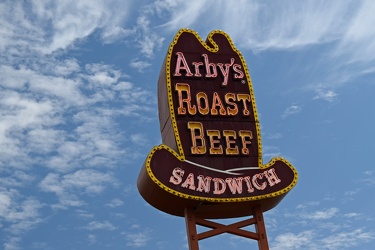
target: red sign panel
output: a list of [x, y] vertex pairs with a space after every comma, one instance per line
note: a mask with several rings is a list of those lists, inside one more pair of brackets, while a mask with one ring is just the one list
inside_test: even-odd
[[289, 162], [280, 157], [274, 158], [267, 164], [263, 164], [260, 126], [250, 76], [245, 61], [240, 52], [236, 49], [228, 35], [221, 31], [212, 31], [205, 42], [192, 30], [182, 29], [176, 35], [170, 46], [159, 77], [158, 88], [160, 126], [163, 144], [153, 148], [147, 158], [138, 178], [138, 189], [145, 200], [158, 209], [171, 214], [183, 216], [185, 207], [194, 207], [195, 213], [208, 218], [225, 218], [251, 215], [253, 207], [261, 205], [265, 211], [277, 205], [289, 190], [294, 187], [298, 179], [296, 170]]

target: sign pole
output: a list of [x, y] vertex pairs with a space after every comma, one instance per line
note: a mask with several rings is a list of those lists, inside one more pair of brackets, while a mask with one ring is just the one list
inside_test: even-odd
[[263, 215], [263, 213], [261, 207], [256, 207], [254, 210], [254, 217], [256, 221], [255, 225], [256, 231], [259, 236], [258, 243], [259, 250], [267, 250], [269, 249], [266, 231]]
[[[225, 225], [197, 217], [192, 208], [186, 207], [185, 210], [185, 219], [186, 225], [189, 250], [199, 250], [199, 240], [201, 240], [218, 235], [223, 233], [227, 233], [236, 235], [242, 237], [252, 239], [258, 241], [258, 246], [259, 250], [269, 250], [268, 242], [266, 232], [262, 209], [261, 207], [256, 207], [253, 211], [253, 218], [248, 219], [237, 222], [229, 225]], [[204, 226], [212, 229], [201, 233], [197, 233], [196, 225]], [[241, 228], [254, 224], [255, 226], [256, 232], [251, 232]]]
[[198, 237], [196, 227], [195, 215], [192, 209], [192, 208], [185, 207], [185, 219], [186, 225], [187, 235], [189, 250], [199, 250]]

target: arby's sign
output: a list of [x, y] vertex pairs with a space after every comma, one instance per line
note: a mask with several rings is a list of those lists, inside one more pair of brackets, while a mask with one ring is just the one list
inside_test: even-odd
[[248, 69], [243, 57], [234, 45], [228, 35], [221, 31], [212, 31], [204, 42], [193, 30], [182, 29], [176, 35], [169, 48], [159, 76], [158, 87], [159, 116], [162, 144], [153, 148], [148, 155], [140, 172], [137, 185], [140, 193], [145, 200], [158, 209], [174, 215], [183, 216], [185, 207], [194, 208], [196, 213], [208, 218], [226, 218], [243, 216], [251, 214], [252, 208], [261, 205], [264, 210], [269, 210], [278, 204], [281, 200], [297, 183], [298, 175], [294, 167], [284, 158], [276, 157], [264, 165], [262, 159], [262, 148], [260, 127], [252, 85]]

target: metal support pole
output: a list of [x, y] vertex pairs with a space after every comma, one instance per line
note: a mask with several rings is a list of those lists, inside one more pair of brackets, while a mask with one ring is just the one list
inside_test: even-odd
[[265, 225], [263, 216], [263, 212], [261, 208], [262, 207], [256, 207], [254, 210], [254, 217], [256, 221], [255, 225], [256, 231], [256, 232], [259, 236], [258, 243], [259, 250], [269, 250], [268, 242], [267, 237]]
[[189, 250], [199, 250], [198, 237], [196, 228], [196, 224], [195, 215], [192, 209], [187, 207], [185, 209], [185, 219], [186, 225], [187, 235]]

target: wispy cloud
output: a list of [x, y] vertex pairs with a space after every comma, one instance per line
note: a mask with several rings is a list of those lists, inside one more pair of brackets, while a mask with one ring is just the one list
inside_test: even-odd
[[4, 249], [17, 249], [21, 239], [20, 235], [36, 227], [36, 226], [44, 221], [41, 211], [44, 205], [37, 199], [33, 197], [27, 197], [21, 194], [21, 193], [14, 189], [6, 190], [3, 186], [0, 189], [0, 219], [2, 222], [2, 227], [5, 227], [4, 233], [2, 238], [4, 242]]
[[107, 221], [100, 222], [98, 221], [91, 221], [86, 227], [86, 229], [90, 231], [97, 230], [105, 230], [112, 231], [116, 229], [116, 227], [112, 225], [113, 224]]
[[87, 238], [90, 244], [91, 245], [95, 244], [97, 241], [97, 239], [95, 235], [93, 234], [89, 234]]
[[314, 238], [314, 232], [310, 231], [304, 231], [296, 234], [294, 233], [285, 233], [277, 236], [274, 241], [272, 247], [272, 249], [279, 250], [289, 250], [308, 249], [312, 249], [310, 248], [305, 248], [308, 246], [313, 242]]
[[137, 145], [147, 145], [147, 144], [149, 141], [147, 137], [143, 134], [138, 133], [136, 134], [131, 135], [131, 141]]
[[356, 230], [337, 233], [328, 236], [321, 235], [315, 232], [311, 231], [304, 231], [300, 233], [285, 233], [277, 236], [271, 246], [272, 249], [288, 250], [309, 249], [326, 249], [330, 250], [339, 249], [349, 249], [358, 245], [363, 242], [367, 242], [371, 241], [375, 239], [375, 234], [366, 232], [362, 229], [354, 229]]
[[264, 147], [263, 145], [263, 156], [265, 161], [267, 161], [271, 159], [273, 157], [280, 156], [281, 154], [280, 149], [277, 147], [273, 146], [269, 146], [265, 145]]
[[125, 203], [121, 200], [119, 199], [115, 199], [111, 200], [108, 204], [105, 205], [112, 208], [121, 206]]
[[333, 207], [334, 208], [328, 208], [330, 209], [316, 211], [312, 213], [308, 214], [302, 214], [302, 217], [307, 219], [316, 220], [320, 220], [329, 219], [336, 215], [337, 214], [339, 210], [338, 209]]
[[146, 69], [150, 67], [151, 65], [152, 64], [146, 61], [142, 61], [137, 58], [136, 58], [134, 59], [130, 62], [130, 67], [134, 68], [135, 69], [139, 72], [144, 72], [145, 70]]
[[[19, 2], [7, 1], [2, 3], [1, 12], [3, 26], [5, 35], [2, 44], [2, 48], [12, 47], [16, 46], [22, 50], [18, 51], [22, 53], [27, 49], [35, 50], [39, 52], [48, 54], [60, 49], [65, 49], [73, 45], [78, 40], [83, 39], [98, 29], [101, 31], [100, 35], [103, 40], [107, 42], [123, 37], [129, 34], [129, 30], [122, 28], [129, 14], [128, 11], [132, 1], [115, 1], [97, 1], [94, 3], [90, 1], [57, 1], [53, 3], [43, 2], [32, 2], [28, 4]], [[12, 45], [12, 41], [17, 41], [18, 37], [18, 42]], [[28, 29], [28, 33], [23, 31]], [[14, 51], [13, 55], [18, 53]]]
[[350, 8], [350, 6], [338, 3], [321, 1], [317, 3], [312, 1], [302, 3], [298, 1], [293, 1], [286, 3], [277, 2], [275, 3], [267, 3], [260, 1], [239, 1], [234, 4], [223, 1], [219, 1], [213, 4], [209, 1], [199, 1], [199, 3], [191, 4], [180, 0], [179, 5], [182, 7], [178, 9], [171, 7], [171, 20], [165, 25], [170, 29], [175, 29], [179, 26], [193, 27], [198, 26], [206, 32], [209, 24], [215, 22], [218, 28], [227, 31], [237, 43], [254, 50], [277, 49], [290, 49], [313, 44], [317, 44], [329, 42], [337, 39], [342, 31], [343, 24], [347, 24], [341, 17], [346, 15]]
[[273, 134], [267, 134], [267, 139], [279, 139], [283, 138], [283, 135], [280, 133], [275, 133]]
[[80, 194], [86, 194], [93, 195], [101, 193], [106, 187], [116, 184], [116, 179], [109, 173], [105, 173], [94, 170], [88, 169], [83, 170], [79, 170], [73, 173], [64, 175], [60, 175], [55, 173], [50, 173], [41, 181], [39, 186], [43, 191], [55, 193], [59, 199], [59, 203], [53, 207], [60, 208], [66, 208], [70, 206], [76, 207], [77, 206], [81, 206], [85, 203], [79, 197]]
[[283, 112], [284, 113], [280, 116], [284, 119], [290, 116], [291, 115], [297, 114], [301, 112], [302, 111], [302, 107], [300, 105], [294, 104], [290, 106]]
[[[275, 231], [276, 235], [270, 242], [271, 249], [289, 250], [306, 249], [351, 249], [356, 246], [370, 242], [375, 240], [375, 232], [369, 230], [361, 226], [357, 227], [357, 222], [363, 225], [365, 219], [360, 214], [355, 212], [345, 213], [341, 213], [339, 209], [334, 207], [323, 209], [319, 209], [323, 202], [306, 202], [308, 203], [298, 205], [297, 210], [290, 213], [285, 214], [286, 221], [279, 213], [272, 214], [270, 219], [274, 219], [276, 223], [287, 225], [285, 232]], [[298, 223], [298, 232], [292, 230]]]
[[[374, 2], [370, 0], [358, 1], [303, 1], [294, 0], [286, 2], [238, 1], [234, 4], [225, 0], [216, 1], [215, 4], [208, 0], [192, 3], [180, 0], [175, 4], [168, 4], [169, 1], [162, 1], [161, 8], [170, 13], [169, 17], [161, 27], [173, 32], [181, 27], [187, 27], [197, 30], [203, 37], [214, 28], [223, 30], [229, 34], [239, 48], [259, 53], [266, 51], [299, 51], [306, 57], [307, 73], [303, 79], [304, 83], [298, 86], [299, 90], [309, 86], [324, 81], [323, 89], [310, 88], [309, 90], [315, 92], [314, 99], [318, 99], [332, 102], [338, 99], [337, 88], [364, 75], [373, 75], [374, 71], [375, 51], [375, 30], [373, 29], [375, 6]], [[290, 60], [291, 65], [302, 62]], [[314, 66], [320, 65], [319, 70]]]
[[143, 7], [141, 14], [136, 21], [137, 32], [138, 36], [136, 40], [136, 44], [137, 44], [140, 51], [147, 58], [153, 58], [155, 50], [160, 49], [164, 41], [164, 37], [160, 36], [151, 26], [150, 16], [155, 15], [155, 9], [152, 3]]
[[127, 242], [126, 244], [127, 246], [132, 247], [138, 248], [146, 246], [151, 239], [150, 232], [147, 230], [146, 230], [142, 232], [130, 233], [124, 233]]
[[318, 89], [316, 92], [316, 96], [312, 99], [317, 99], [326, 100], [324, 101], [332, 102], [336, 100], [338, 96], [338, 94], [333, 90], [326, 90]]
[[213, 22], [218, 28], [227, 31], [238, 44], [256, 51], [272, 49], [294, 49], [316, 44], [324, 44], [340, 40], [335, 54], [343, 54], [350, 55], [358, 60], [363, 56], [362, 60], [373, 60], [373, 50], [375, 33], [371, 27], [374, 20], [373, 12], [375, 8], [373, 1], [362, 1], [358, 3], [344, 2], [310, 1], [304, 2], [296, 1], [269, 3], [261, 1], [239, 1], [233, 4], [223, 0], [218, 1], [214, 4], [207, 0], [194, 3], [188, 3], [181, 0], [174, 4], [167, 4], [168, 1], [163, 1], [155, 7], [170, 12], [171, 17], [164, 26], [171, 30], [177, 30], [180, 26], [196, 28], [201, 31], [207, 32]]
[[375, 239], [375, 234], [371, 232], [365, 232], [364, 229], [360, 228], [361, 229], [356, 229], [352, 231], [345, 232], [341, 232], [327, 237], [322, 239], [321, 241], [327, 250], [328, 249], [340, 249], [354, 247], [361, 243], [362, 242], [367, 242], [371, 241]]
[[375, 60], [375, 56], [373, 52], [375, 49], [375, 32], [373, 28], [373, 24], [375, 21], [375, 16], [372, 14], [375, 8], [375, 3], [370, 0], [365, 0], [367, 1], [362, 1], [358, 8], [355, 9], [350, 17], [350, 22], [348, 22], [343, 32], [343, 36], [334, 54], [340, 56], [345, 56], [346, 60], [344, 61], [349, 64], [355, 62], [367, 62]]
[[370, 186], [374, 186], [375, 184], [375, 178], [374, 171], [365, 171], [364, 173], [365, 177], [361, 179], [361, 182], [365, 183]]

